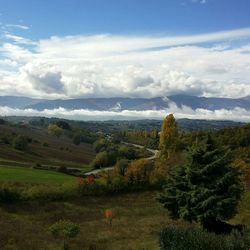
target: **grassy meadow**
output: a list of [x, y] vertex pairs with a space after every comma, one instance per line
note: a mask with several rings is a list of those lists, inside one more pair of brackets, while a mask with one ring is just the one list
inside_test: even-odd
[[[48, 230], [49, 226], [60, 219], [68, 219], [80, 225], [80, 233], [75, 239], [71, 241], [71, 249], [77, 250], [84, 249], [116, 250], [119, 249], [147, 249], [149, 250], [158, 249], [158, 235], [162, 226], [171, 223], [166, 216], [166, 212], [155, 200], [155, 192], [148, 192], [144, 193], [131, 194], [109, 197], [90, 197], [68, 202], [48, 202], [11, 204], [2, 206], [0, 210], [0, 227], [6, 229], [0, 231], [0, 249], [18, 249], [22, 250], [33, 249], [48, 249], [59, 250], [61, 245], [61, 241], [53, 239]], [[115, 217], [112, 228], [110, 228], [104, 216], [104, 210], [111, 207], [115, 213]]]
[[38, 184], [42, 183], [59, 184], [68, 183], [72, 183], [75, 181], [75, 177], [61, 173], [55, 172], [56, 171], [41, 170], [28, 168], [20, 167], [0, 166], [0, 182], [12, 181], [13, 182], [34, 183], [38, 183]]
[[[71, 249], [78, 250], [88, 249], [103, 250], [130, 250], [154, 250], [159, 249], [159, 233], [162, 227], [174, 224], [184, 224], [180, 221], [173, 221], [168, 218], [167, 213], [155, 199], [156, 192], [145, 192], [141, 193], [127, 194], [117, 196], [105, 197], [90, 197], [82, 198], [68, 202], [26, 202], [15, 204], [6, 204], [1, 206], [0, 211], [0, 228], [5, 230], [0, 230], [0, 249], [36, 250], [40, 249], [53, 250], [61, 249], [61, 240], [52, 238], [48, 228], [55, 222], [61, 219], [67, 219], [77, 223], [80, 227], [80, 232], [78, 236], [70, 241]], [[239, 213], [232, 222], [239, 223], [243, 222], [250, 227], [250, 217], [249, 210], [250, 192], [247, 192], [241, 204]], [[111, 208], [115, 214], [112, 228], [110, 228], [104, 216], [104, 210]]]

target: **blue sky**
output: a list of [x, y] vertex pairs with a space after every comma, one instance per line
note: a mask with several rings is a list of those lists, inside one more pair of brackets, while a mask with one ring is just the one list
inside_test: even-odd
[[250, 0], [142, 0], [56, 0], [2, 0], [0, 4], [0, 11], [1, 15], [0, 19], [2, 23], [19, 24], [27, 25], [32, 27], [31, 31], [26, 34], [31, 38], [40, 39], [55, 35], [62, 36], [68, 35], [89, 34], [109, 33], [116, 34], [166, 34], [177, 35], [213, 32], [223, 30], [237, 29], [249, 26], [250, 20], [249, 9], [250, 11]]
[[[53, 99], [58, 98], [111, 97], [145, 97], [149, 98], [161, 96], [165, 97], [175, 94], [184, 94], [209, 97], [220, 97], [239, 98], [250, 96], [250, 0], [244, 0], [62, 0], [0, 0], [0, 95], [11, 95]], [[194, 111], [184, 108], [176, 111], [183, 117], [188, 114], [193, 116], [222, 118], [234, 113], [234, 117], [241, 115], [250, 118], [250, 111], [236, 109], [230, 113], [226, 113], [222, 110], [211, 113], [205, 110]], [[0, 110], [4, 114], [12, 114], [9, 110]], [[49, 114], [54, 115], [58, 110]]]

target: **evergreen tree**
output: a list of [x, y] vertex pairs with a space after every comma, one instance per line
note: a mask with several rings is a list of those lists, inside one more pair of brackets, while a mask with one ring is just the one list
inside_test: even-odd
[[160, 138], [160, 142], [159, 147], [161, 155], [162, 156], [167, 159], [169, 159], [171, 156], [176, 150], [176, 148], [178, 140], [178, 131], [177, 124], [173, 115], [174, 114], [169, 114], [164, 120], [161, 127]]
[[237, 207], [243, 188], [240, 178], [240, 174], [238, 170], [231, 165], [231, 161], [230, 152], [222, 148], [217, 147], [209, 135], [204, 144], [198, 143], [190, 150], [189, 157], [189, 162], [186, 166], [173, 168], [168, 177], [164, 191], [158, 198], [158, 199], [169, 211], [172, 218], [176, 219], [181, 218], [190, 222], [195, 221], [200, 222], [206, 229], [206, 223], [227, 220], [233, 217], [237, 211]]

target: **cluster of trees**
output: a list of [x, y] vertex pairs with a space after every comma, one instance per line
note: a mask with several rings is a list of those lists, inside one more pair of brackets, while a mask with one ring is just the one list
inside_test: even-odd
[[102, 168], [110, 166], [113, 166], [118, 160], [123, 159], [132, 160], [140, 158], [145, 157], [149, 154], [148, 153], [146, 149], [139, 149], [132, 146], [123, 144], [116, 140], [117, 139], [110, 138], [106, 138], [100, 137], [94, 144], [94, 149], [97, 154], [95, 158], [91, 164], [92, 168]]
[[58, 137], [59, 137], [63, 134], [71, 139], [72, 139], [72, 143], [76, 145], [80, 145], [82, 143], [88, 143], [93, 144], [96, 140], [98, 137], [96, 134], [88, 130], [79, 128], [78, 127], [74, 127], [65, 121], [63, 120], [58, 120], [48, 125], [48, 132]]
[[[173, 219], [177, 219], [181, 218], [190, 222], [200, 222], [204, 229], [214, 231], [223, 224], [222, 233], [228, 226], [224, 221], [233, 217], [237, 212], [237, 206], [243, 191], [243, 187], [240, 176], [240, 171], [232, 163], [232, 153], [229, 148], [222, 147], [220, 137], [215, 140], [213, 133], [209, 133], [202, 137], [197, 137], [189, 147], [187, 151], [187, 163], [170, 169], [166, 176], [166, 182], [164, 187], [164, 191], [157, 199], [168, 209], [170, 215]], [[160, 142], [161, 157], [168, 159], [174, 156], [178, 139], [178, 132], [176, 123], [173, 115], [169, 115], [163, 122], [161, 131]]]
[[9, 145], [11, 145], [14, 149], [22, 151], [27, 151], [29, 147], [29, 144], [33, 141], [31, 137], [26, 136], [22, 135], [19, 135], [13, 132], [14, 133], [0, 133], [0, 142]]
[[27, 137], [28, 136], [18, 135], [13, 141], [13, 147], [18, 150], [25, 151], [28, 149], [28, 144], [32, 142], [32, 139]]
[[[174, 116], [171, 114], [164, 119], [162, 124], [159, 141], [159, 156], [155, 162], [142, 159], [136, 161], [132, 150], [125, 145], [115, 144], [111, 141], [103, 138], [99, 139], [94, 145], [97, 155], [93, 163], [95, 167], [103, 167], [116, 164], [114, 170], [104, 175], [108, 183], [114, 182], [136, 187], [159, 187], [164, 184], [165, 188], [159, 200], [169, 211], [173, 218], [181, 218], [190, 221], [196, 221], [201, 223], [205, 227], [208, 220], [218, 223], [228, 219], [235, 215], [237, 206], [243, 190], [239, 169], [236, 168], [234, 159], [235, 153], [228, 148], [223, 147], [224, 141], [220, 139], [219, 132], [207, 132], [184, 134], [179, 132]], [[242, 128], [233, 128], [246, 134], [249, 130], [244, 127]], [[222, 135], [228, 130], [222, 130]], [[228, 133], [224, 138], [230, 138]]]
[[[127, 188], [136, 187], [146, 187], [155, 186], [158, 180], [164, 180], [164, 191], [159, 195], [158, 200], [169, 212], [170, 216], [174, 219], [182, 219], [191, 222], [197, 222], [201, 224], [204, 229], [218, 233], [230, 232], [234, 228], [242, 230], [242, 226], [233, 226], [224, 222], [232, 218], [237, 212], [237, 207], [244, 189], [241, 178], [241, 170], [235, 166], [233, 147], [225, 147], [232, 134], [231, 129], [225, 129], [221, 132], [193, 133], [186, 135], [180, 134], [174, 116], [171, 114], [163, 120], [160, 134], [159, 147], [160, 153], [158, 159], [155, 163], [143, 159], [132, 161], [122, 159], [117, 162], [113, 171], [103, 175], [109, 184], [116, 183], [124, 184]], [[249, 142], [244, 139], [249, 131], [248, 126], [241, 128], [234, 128], [239, 139], [240, 147], [247, 147]], [[95, 146], [99, 149], [105, 148], [105, 142], [101, 141]], [[188, 146], [182, 147], [179, 146], [182, 141], [189, 142]], [[180, 155], [184, 155], [185, 160], [181, 162]], [[168, 166], [174, 162], [174, 166], [170, 167]]]
[[125, 130], [118, 133], [120, 138], [121, 138], [125, 141], [141, 145], [146, 145], [147, 147], [155, 149], [158, 148], [159, 140], [158, 130], [156, 129], [148, 130], [144, 129], [135, 129], [131, 130]]

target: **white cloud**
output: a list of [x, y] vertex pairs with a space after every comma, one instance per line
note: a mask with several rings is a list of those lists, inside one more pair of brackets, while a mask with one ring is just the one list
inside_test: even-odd
[[23, 65], [33, 60], [34, 59], [34, 55], [30, 50], [19, 45], [14, 44], [9, 42], [5, 42], [0, 48], [1, 55], [6, 59], [9, 59], [20, 63]]
[[27, 64], [21, 68], [21, 72], [20, 77], [21, 77], [23, 82], [27, 82], [31, 84], [34, 89], [43, 93], [50, 94], [57, 93], [59, 94], [63, 92], [64, 88], [64, 86], [62, 82], [62, 76], [61, 72], [57, 71], [56, 68], [50, 65], [43, 63], [45, 64], [35, 64], [29, 63]]
[[4, 26], [6, 26], [6, 27], [19, 29], [24, 30], [28, 30], [31, 28], [29, 26], [17, 24], [8, 24]]
[[[1, 94], [16, 93], [22, 95], [51, 98], [92, 97], [112, 97], [116, 96], [133, 97], [148, 97], [165, 96], [180, 93], [185, 93], [196, 95], [232, 97], [240, 97], [250, 95], [250, 47], [248, 43], [250, 36], [250, 28], [206, 34], [175, 37], [167, 36], [124, 36], [104, 35], [53, 37], [35, 42], [7, 33], [9, 41], [5, 41], [0, 48], [0, 52], [4, 56], [0, 62], [7, 63], [3, 73], [0, 69]], [[244, 45], [233, 47], [235, 40], [239, 41]], [[212, 47], [202, 46], [202, 43], [214, 43]]]
[[53, 56], [71, 58], [80, 58], [98, 56], [103, 56], [122, 55], [120, 54], [136, 51], [140, 51], [162, 47], [198, 44], [206, 42], [215, 42], [229, 40], [241, 39], [250, 37], [250, 28], [232, 30], [199, 35], [179, 36], [120, 36], [104, 35], [84, 36], [80, 36], [52, 37], [48, 39], [40, 41], [38, 49], [39, 53], [49, 56]]
[[192, 0], [193, 4], [194, 3], [206, 4], [207, 2], [207, 0]]
[[47, 110], [39, 111], [31, 109], [15, 109], [7, 107], [0, 107], [0, 111], [1, 115], [6, 116], [16, 115], [17, 116], [32, 116], [55, 117], [68, 119], [75, 120], [108, 120], [112, 119], [121, 120], [154, 119], [163, 119], [167, 114], [172, 113], [174, 114], [176, 118], [202, 119], [211, 120], [230, 120], [250, 122], [250, 111], [244, 110], [246, 109], [236, 108], [232, 110], [226, 110], [224, 109], [212, 111], [204, 109], [199, 109], [193, 110], [190, 108], [185, 106], [181, 108], [176, 107], [173, 103], [168, 109], [160, 110], [150, 110], [142, 111], [128, 110], [124, 110], [119, 112], [115, 111], [96, 111], [80, 109], [78, 110], [69, 110], [62, 108], [55, 109], [51, 110]]
[[5, 32], [5, 38], [9, 40], [11, 40], [15, 43], [17, 44], [32, 45], [36, 45], [36, 43], [32, 41], [31, 40], [20, 36], [14, 35], [8, 32]]

